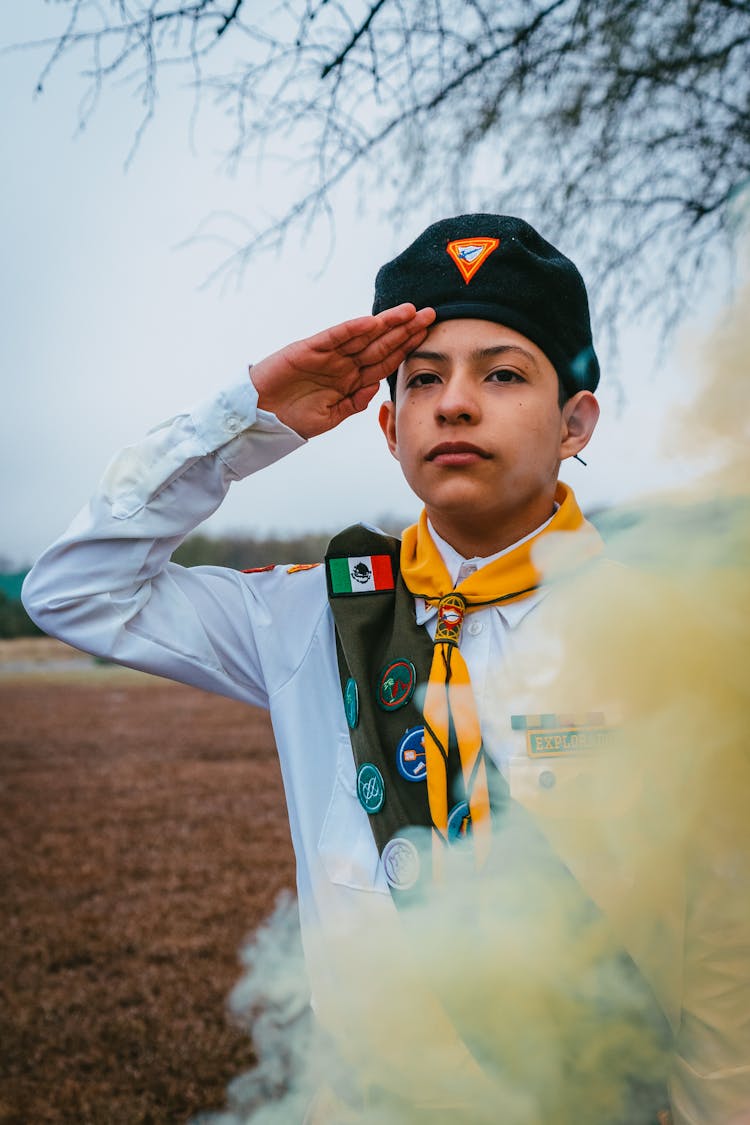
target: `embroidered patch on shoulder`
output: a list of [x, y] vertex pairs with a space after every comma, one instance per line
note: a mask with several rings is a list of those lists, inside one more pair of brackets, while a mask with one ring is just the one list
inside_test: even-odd
[[358, 594], [393, 591], [396, 587], [391, 557], [387, 553], [378, 555], [330, 558], [326, 559], [330, 594], [334, 596], [342, 596]]
[[469, 283], [487, 259], [499, 247], [499, 238], [477, 237], [473, 238], [455, 239], [448, 243], [446, 249], [458, 268], [464, 279], [465, 283]]
[[286, 573], [291, 574], [306, 571], [316, 568], [323, 564], [317, 562], [316, 563], [302, 564], [295, 564], [287, 567]]
[[262, 573], [271, 571], [275, 569], [277, 564], [270, 564], [266, 565], [244, 569], [240, 572], [246, 574]]

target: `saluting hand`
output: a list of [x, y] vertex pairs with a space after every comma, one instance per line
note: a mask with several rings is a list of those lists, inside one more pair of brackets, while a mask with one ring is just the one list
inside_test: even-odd
[[257, 390], [259, 407], [272, 412], [283, 422], [302, 437], [309, 438], [330, 430], [352, 415], [365, 409], [376, 393], [380, 381], [395, 371], [408, 354], [422, 341], [435, 317], [434, 309], [427, 308], [417, 311], [412, 304], [404, 304], [372, 316], [360, 317], [327, 329], [306, 339], [289, 344], [252, 367], [252, 380]]

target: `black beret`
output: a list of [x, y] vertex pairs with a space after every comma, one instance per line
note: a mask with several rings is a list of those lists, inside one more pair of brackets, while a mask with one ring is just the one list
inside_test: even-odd
[[538, 234], [529, 224], [518, 218], [492, 214], [469, 214], [438, 221], [426, 229], [404, 252], [381, 268], [376, 276], [373, 314], [409, 301], [419, 308], [430, 306], [436, 310], [438, 320], [473, 318], [495, 321], [519, 332], [538, 346], [552, 363], [566, 392], [571, 395], [582, 389], [595, 390], [601, 373], [592, 340], [588, 302], [584, 282], [574, 263]]

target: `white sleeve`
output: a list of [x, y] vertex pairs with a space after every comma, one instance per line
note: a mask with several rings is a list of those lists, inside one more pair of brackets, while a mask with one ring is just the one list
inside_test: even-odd
[[268, 696], [252, 628], [254, 589], [238, 572], [219, 567], [183, 568], [168, 561], [182, 539], [219, 507], [231, 483], [269, 465], [305, 442], [271, 414], [257, 409], [257, 393], [248, 379], [188, 413], [177, 416], [150, 432], [141, 443], [123, 450], [110, 464], [97, 492], [64, 535], [44, 553], [27, 576], [22, 597], [29, 615], [44, 631], [96, 655], [262, 706]]

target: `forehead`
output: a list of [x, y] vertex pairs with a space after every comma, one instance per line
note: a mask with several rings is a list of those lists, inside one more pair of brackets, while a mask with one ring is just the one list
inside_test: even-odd
[[467, 318], [441, 321], [431, 326], [425, 339], [405, 362], [407, 366], [429, 356], [434, 362], [451, 363], [456, 362], [496, 360], [505, 353], [507, 357], [522, 361], [541, 372], [555, 373], [551, 362], [537, 345], [518, 331], [491, 321]]

